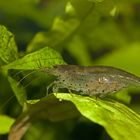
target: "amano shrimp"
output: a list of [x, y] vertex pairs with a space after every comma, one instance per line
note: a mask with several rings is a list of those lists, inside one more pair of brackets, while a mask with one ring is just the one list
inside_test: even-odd
[[114, 93], [118, 91], [131, 85], [138, 86], [140, 86], [140, 78], [130, 73], [120, 69], [108, 66], [87, 66], [67, 65], [57, 65], [50, 69], [47, 69], [49, 68], [42, 70], [45, 71], [49, 74], [53, 75], [57, 77], [57, 80], [56, 80], [47, 87], [49, 89], [51, 85], [52, 87], [52, 89], [54, 93], [60, 92], [59, 91], [59, 89], [63, 89], [64, 88], [68, 89], [69, 92], [74, 92], [72, 91], [79, 92], [80, 94], [92, 96], [103, 97], [110, 93]]

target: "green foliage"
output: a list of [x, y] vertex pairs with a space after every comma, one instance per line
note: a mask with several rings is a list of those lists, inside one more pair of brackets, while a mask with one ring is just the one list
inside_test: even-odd
[[[78, 111], [84, 116], [90, 120], [98, 124], [103, 126], [112, 138], [116, 140], [119, 140], [123, 137], [124, 140], [133, 140], [131, 139], [139, 140], [140, 138], [139, 134], [140, 130], [140, 116], [130, 109], [124, 105], [115, 101], [111, 100], [110, 101], [85, 97], [79, 95], [63, 93], [58, 93], [55, 95], [58, 99], [54, 98], [54, 96], [52, 95], [42, 99], [33, 105], [30, 105], [30, 106], [27, 112], [23, 113], [20, 117], [20, 118], [14, 125], [12, 129], [17, 131], [11, 131], [10, 138], [10, 140], [17, 137], [17, 135], [20, 135], [22, 127], [27, 128], [29, 127], [28, 123], [36, 121], [43, 118], [50, 120], [54, 122], [65, 120], [71, 118], [77, 117], [79, 115]], [[25, 124], [21, 125], [20, 125], [26, 117], [27, 119]], [[70, 103], [65, 101], [71, 101], [73, 104]], [[23, 126], [19, 128], [18, 126]], [[65, 115], [62, 113], [65, 112]], [[74, 103], [75, 107], [73, 105]], [[40, 112], [39, 114], [37, 113]]]
[[[51, 68], [57, 64], [62, 64], [95, 65], [108, 65], [121, 68], [138, 76], [140, 76], [140, 67], [139, 63], [140, 57], [140, 40], [139, 42], [140, 30], [139, 24], [140, 18], [140, 0], [125, 0], [121, 1], [115, 0], [40, 0], [12, 0], [8, 1], [0, 1], [0, 25], [0, 40], [0, 70], [1, 74], [0, 87], [0, 105], [13, 93], [19, 103], [11, 101], [6, 107], [0, 108], [0, 134], [5, 134], [9, 132], [9, 127], [13, 124], [14, 120], [10, 116], [16, 117], [14, 125], [13, 125], [9, 135], [9, 140], [19, 140], [24, 134], [29, 127], [29, 129], [24, 138], [26, 140], [34, 140], [42, 137], [42, 139], [56, 140], [60, 136], [62, 140], [77, 139], [69, 137], [74, 133], [76, 125], [84, 123], [88, 124], [88, 120], [78, 119], [83, 116], [92, 122], [92, 126], [95, 123], [103, 127], [110, 137], [115, 140], [134, 140], [132, 139], [139, 140], [140, 127], [140, 116], [135, 112], [139, 112], [139, 105], [140, 88], [136, 89], [126, 89], [108, 98], [113, 98], [111, 99], [96, 99], [73, 94], [57, 93], [54, 97], [53, 93], [44, 98], [45, 93], [46, 95], [46, 86], [50, 84], [53, 79], [46, 74], [40, 72], [40, 68]], [[102, 137], [94, 136], [94, 139], [107, 139], [103, 136]], [[95, 127], [92, 133], [97, 131]], [[47, 135], [42, 136], [44, 131]], [[40, 122], [41, 123], [36, 125], [36, 122]], [[100, 131], [100, 136], [102, 135], [102, 131]], [[130, 108], [133, 107], [134, 112]], [[85, 135], [89, 135], [86, 131]], [[26, 87], [27, 86], [30, 82], [30, 86]], [[15, 34], [13, 35], [10, 31], [11, 31]], [[1, 135], [0, 139], [4, 137]], [[129, 105], [129, 108], [125, 105]], [[9, 30], [6, 29], [7, 26]]]
[[[29, 125], [32, 121], [32, 123], [36, 122], [41, 119], [46, 119], [51, 121], [52, 122], [57, 122], [69, 119], [74, 118], [80, 115], [75, 106], [70, 102], [65, 102], [67, 101], [61, 102], [52, 95], [47, 96], [49, 97], [42, 98], [39, 102], [39, 100], [33, 102], [35, 103], [34, 105], [32, 101], [32, 104], [28, 106], [28, 110], [27, 110], [23, 113], [20, 116], [13, 126], [9, 136], [9, 140], [14, 140], [12, 139], [18, 140], [25, 132], [23, 131], [27, 130], [30, 125]], [[31, 101], [28, 101], [28, 103], [31, 103]], [[24, 130], [21, 129], [25, 128], [24, 129]], [[65, 116], [64, 114], [65, 111]]]
[[13, 34], [7, 30], [4, 26], [0, 25], [0, 56], [1, 60], [5, 63], [8, 63], [16, 59], [18, 56], [16, 43], [15, 43]]
[[88, 97], [82, 97], [84, 96], [66, 94], [62, 93], [64, 94], [57, 94], [56, 96], [60, 99], [68, 100], [69, 101], [73, 102], [82, 115], [89, 119], [90, 120], [99, 124], [102, 125], [114, 140], [119, 140], [123, 138], [125, 140], [130, 140], [134, 139], [139, 140], [140, 138], [139, 131], [140, 133], [140, 116], [127, 107], [122, 104], [112, 101], [108, 101], [97, 99], [92, 99]]
[[46, 47], [42, 49], [35, 52], [29, 54], [20, 59], [18, 59], [7, 65], [3, 67], [4, 70], [13, 69], [21, 69], [25, 70], [38, 69], [42, 67], [50, 67], [57, 64], [64, 64], [64, 62], [60, 54], [55, 51], [52, 49], [48, 47]]
[[14, 122], [15, 120], [14, 119], [4, 115], [0, 115], [0, 127], [1, 125], [0, 130], [0, 134], [5, 134], [9, 132], [11, 126]]

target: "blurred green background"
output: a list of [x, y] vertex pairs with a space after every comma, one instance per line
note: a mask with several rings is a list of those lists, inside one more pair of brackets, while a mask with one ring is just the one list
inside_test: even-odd
[[[74, 64], [87, 66], [96, 65], [107, 65], [121, 68], [134, 74], [140, 77], [140, 4], [140, 0], [0, 0], [0, 23], [8, 28], [15, 36], [19, 51], [19, 56], [24, 56], [26, 54], [47, 46], [51, 47], [60, 52], [64, 59], [69, 64]], [[95, 140], [110, 139], [109, 137], [101, 126], [94, 124], [82, 117], [58, 123], [53, 123], [46, 121], [35, 123], [30, 129], [24, 138], [26, 140], [37, 140], [41, 137], [41, 140], [57, 140], [55, 139], [64, 140]], [[6, 102], [8, 103], [1, 109], [1, 113], [16, 117], [20, 114], [21, 108], [18, 104], [15, 98], [9, 101], [8, 100], [13, 94], [7, 81], [4, 76], [1, 75], [0, 86], [0, 107]], [[131, 107], [135, 112], [140, 113], [140, 88], [132, 89], [127, 90], [122, 93], [122, 99], [125, 92], [129, 93], [131, 96], [131, 100], [127, 105]], [[43, 87], [43, 81], [39, 84], [39, 79], [37, 79], [37, 85], [34, 80], [29, 87], [25, 87], [31, 93], [37, 90], [38, 94], [45, 90], [45, 84]], [[0, 136], [0, 140], [5, 140], [7, 136]], [[9, 88], [5, 87], [9, 86]]]

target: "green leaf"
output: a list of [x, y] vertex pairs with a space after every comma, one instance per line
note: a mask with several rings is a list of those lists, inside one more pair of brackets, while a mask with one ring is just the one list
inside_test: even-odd
[[[41, 47], [44, 47], [44, 45], [54, 47], [57, 49], [62, 49], [65, 45], [67, 50], [67, 43], [71, 42], [71, 39], [76, 35], [80, 33], [84, 34], [82, 39], [85, 38], [85, 32], [91, 32], [92, 29], [93, 31], [95, 26], [98, 23], [100, 15], [105, 13], [104, 10], [109, 16], [109, 13], [112, 9], [114, 5], [112, 7], [112, 4], [108, 6], [105, 6], [109, 3], [104, 3], [101, 5], [96, 5], [94, 8], [94, 3], [86, 0], [71, 0], [68, 4], [67, 2], [66, 8], [69, 7], [74, 10], [73, 16], [70, 16], [69, 13], [65, 13], [67, 14], [64, 16], [54, 18], [54, 20], [52, 26], [49, 31], [45, 32], [38, 33], [30, 43], [27, 48], [27, 52], [31, 52]], [[87, 46], [86, 43], [85, 46]], [[103, 8], [106, 7], [108, 8]], [[99, 12], [102, 11], [104, 12]], [[76, 45], [75, 48], [77, 47]], [[91, 58], [86, 58], [89, 59]]]
[[13, 91], [14, 91], [16, 97], [20, 105], [23, 105], [21, 106], [25, 105], [26, 101], [26, 92], [23, 86], [21, 85], [19, 85], [19, 83], [11, 77], [9, 75], [8, 77], [8, 81], [10, 82], [10, 86], [11, 86]]
[[[67, 40], [71, 39], [70, 38], [73, 34], [79, 25], [79, 21], [77, 19], [71, 18], [65, 19], [58, 17], [56, 18], [55, 18], [51, 29], [47, 32], [42, 32], [37, 34], [28, 46], [27, 48], [27, 52], [31, 52], [40, 48], [44, 47], [45, 45], [48, 46], [55, 47], [56, 49], [64, 47], [62, 46]], [[74, 26], [71, 26], [72, 25]]]
[[17, 48], [16, 44], [14, 40], [14, 35], [5, 28], [4, 26], [0, 25], [0, 58], [5, 62], [3, 63], [8, 63], [16, 59], [17, 59], [18, 55], [17, 52]]
[[58, 99], [52, 94], [51, 94], [46, 97], [41, 99], [41, 100], [34, 104], [29, 105], [27, 111], [21, 114], [12, 127], [10, 132], [9, 135], [9, 140], [20, 140], [20, 139], [24, 134], [25, 132], [29, 127], [31, 123], [37, 122], [41, 119], [45, 119], [53, 122], [57, 122], [74, 118], [78, 117], [80, 114], [77, 110], [75, 106], [70, 102], [65, 101], [61, 101]]
[[[78, 18], [80, 23], [75, 32], [76, 36], [78, 34], [84, 43], [84, 44], [87, 48], [87, 52], [88, 51], [92, 49], [94, 51], [100, 47], [109, 46], [105, 44], [104, 43], [104, 39], [106, 42], [106, 40], [112, 45], [111, 43], [117, 43], [114, 41], [110, 42], [108, 35], [106, 36], [107, 31], [103, 29], [100, 29], [102, 25], [106, 30], [106, 27], [106, 20], [102, 22], [102, 18], [105, 18], [110, 17], [110, 13], [114, 7], [115, 5], [114, 1], [104, 0], [106, 1], [100, 2], [95, 0], [93, 3], [93, 1], [83, 0], [71, 0], [72, 5], [74, 8], [76, 12], [77, 18], [77, 20]], [[113, 32], [112, 34], [114, 35], [114, 28], [113, 31], [112, 30], [109, 32]], [[115, 40], [117, 35], [113, 38], [114, 37], [110, 36], [114, 39], [115, 37]], [[103, 34], [103, 32], [105, 32], [105, 37]], [[110, 26], [107, 28], [112, 29]], [[75, 48], [77, 47], [75, 44]], [[89, 54], [88, 54], [89, 56], [91, 55]], [[98, 28], [99, 25], [99, 30]], [[101, 37], [102, 35], [103, 37]], [[108, 20], [107, 21], [108, 23]], [[109, 21], [110, 23], [110, 20]]]
[[140, 138], [140, 116], [134, 112], [129, 108], [124, 105], [119, 103], [115, 101], [107, 101], [99, 99], [95, 99], [87, 97], [84, 97], [80, 95], [70, 94], [66, 94], [62, 93], [58, 94], [57, 92], [56, 96], [57, 98], [73, 102], [81, 114], [90, 120], [103, 126], [111, 137], [115, 140], [122, 140], [120, 139], [127, 140], [139, 140]]
[[15, 120], [14, 119], [4, 115], [0, 115], [0, 134], [5, 134], [9, 132], [10, 130], [11, 125], [13, 124]]
[[27, 103], [30, 104], [34, 104], [40, 101], [40, 99], [35, 99], [37, 100], [27, 100]]
[[[36, 121], [38, 119], [43, 119], [41, 118], [47, 119], [53, 122], [55, 122], [65, 120], [72, 118], [77, 117], [79, 114], [77, 110], [74, 105], [70, 102], [64, 101], [62, 101], [56, 98], [53, 94], [49, 94], [48, 96], [41, 99], [39, 99], [41, 100], [36, 102], [38, 103], [33, 104], [29, 104], [28, 109], [28, 111], [26, 112], [30, 117], [30, 121]], [[65, 115], [63, 114], [65, 111]]]
[[[110, 11], [114, 8], [112, 3], [108, 5], [108, 1], [103, 3], [102, 5], [97, 5], [97, 3], [94, 7], [94, 3], [86, 0], [71, 0], [68, 4], [67, 2], [66, 8], [69, 7], [74, 10], [73, 16], [69, 15], [69, 13], [65, 13], [67, 14], [64, 16], [54, 18], [54, 20], [52, 26], [49, 30], [50, 31], [38, 33], [30, 43], [27, 48], [27, 52], [31, 52], [36, 50], [41, 47], [41, 48], [45, 46], [43, 45], [54, 47], [59, 50], [63, 49], [62, 48], [62, 47], [66, 47], [66, 50], [69, 45], [66, 44], [72, 41], [71, 40], [75, 35], [80, 34], [80, 37], [82, 34], [83, 38], [82, 37], [83, 41], [85, 37], [86, 36], [85, 46], [87, 47], [87, 38], [89, 38], [89, 36], [90, 35], [85, 35], [85, 32], [89, 32], [88, 34], [93, 30], [93, 33], [95, 29], [94, 28], [97, 24], [99, 20], [100, 16], [105, 14], [110, 15]], [[76, 43], [74, 47], [75, 48], [77, 48]], [[86, 57], [88, 57], [87, 54], [86, 52]], [[90, 38], [92, 41], [93, 39]], [[94, 42], [92, 45], [93, 46]], [[91, 58], [86, 58], [89, 59]], [[90, 63], [89, 61], [88, 64]]]
[[65, 63], [60, 54], [51, 48], [47, 47], [44, 48], [39, 50], [35, 52], [28, 54], [22, 58], [21, 59], [17, 59], [17, 60], [3, 67], [4, 70], [13, 69], [23, 69], [25, 70], [38, 69], [42, 67], [52, 67], [54, 65], [59, 64], [63, 64]]

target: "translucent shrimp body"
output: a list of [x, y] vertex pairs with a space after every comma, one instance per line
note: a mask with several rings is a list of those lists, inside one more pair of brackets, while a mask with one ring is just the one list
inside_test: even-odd
[[91, 96], [97, 96], [102, 97], [108, 94], [109, 93], [114, 93], [122, 89], [131, 85], [136, 85], [140, 86], [140, 78], [132, 74], [120, 69], [107, 66], [93, 66], [85, 67], [87, 66], [68, 65], [56, 65], [51, 69], [47, 69], [46, 72], [57, 77], [57, 80], [52, 83], [53, 87], [53, 92], [57, 93], [61, 88], [66, 88], [70, 91], [75, 91], [81, 93], [79, 94], [83, 94]]

